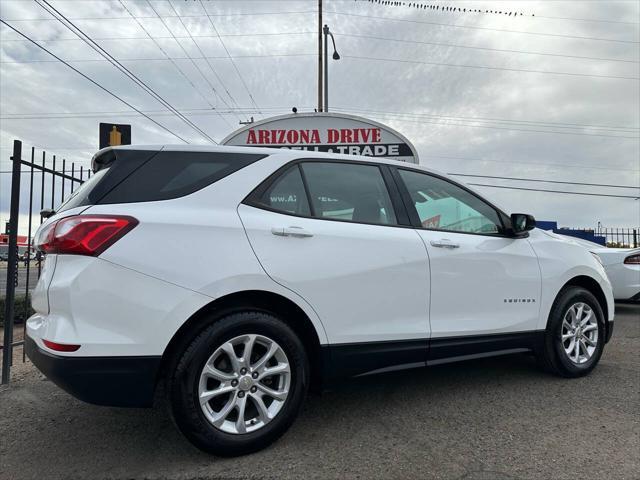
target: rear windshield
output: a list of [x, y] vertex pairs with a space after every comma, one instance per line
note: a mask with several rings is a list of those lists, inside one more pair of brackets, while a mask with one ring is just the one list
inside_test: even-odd
[[267, 155], [224, 153], [198, 152], [165, 152], [161, 151], [125, 179], [100, 200], [100, 204], [139, 202], [172, 199], [187, 195], [201, 189], [262, 158]]
[[105, 153], [104, 157], [97, 158], [94, 164], [101, 167], [58, 211], [63, 211], [74, 207], [86, 205], [142, 202], [173, 199], [193, 193], [217, 181], [266, 156], [261, 154], [247, 154], [204, 152], [192, 152], [125, 150], [114, 150]]

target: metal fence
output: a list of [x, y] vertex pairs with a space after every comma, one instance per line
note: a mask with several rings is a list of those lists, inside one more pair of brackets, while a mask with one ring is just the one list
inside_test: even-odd
[[[64, 159], [60, 160], [44, 151], [36, 153], [36, 148], [32, 147], [28, 159], [23, 158], [22, 141], [15, 140], [13, 144], [11, 179], [10, 214], [8, 225], [6, 279], [4, 303], [4, 316], [2, 352], [2, 383], [8, 383], [10, 378], [10, 368], [14, 360], [13, 347], [24, 346], [24, 338], [27, 318], [30, 312], [30, 290], [40, 276], [42, 259], [40, 254], [34, 253], [33, 236], [38, 225], [44, 220], [40, 212], [46, 208], [53, 208], [64, 201], [66, 195], [71, 193], [85, 180], [91, 176], [91, 171], [82, 167], [77, 168], [75, 163], [69, 163]], [[16, 319], [22, 320], [23, 326], [19, 341], [14, 338], [14, 324]], [[26, 246], [20, 255], [18, 247], [19, 231], [26, 232]], [[28, 212], [20, 211], [21, 195], [26, 197], [28, 190]], [[24, 283], [24, 298], [17, 297], [22, 291], [22, 283]], [[24, 347], [21, 360], [25, 361]], [[18, 305], [21, 311], [15, 311]]]
[[631, 248], [638, 248], [640, 245], [639, 241], [640, 241], [638, 229], [634, 228], [614, 228], [600, 227], [600, 226], [595, 229], [595, 235], [605, 237], [606, 241], [608, 247]]

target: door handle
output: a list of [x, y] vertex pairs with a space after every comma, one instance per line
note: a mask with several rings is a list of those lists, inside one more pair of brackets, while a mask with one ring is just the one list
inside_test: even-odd
[[439, 240], [434, 240], [430, 241], [430, 244], [435, 247], [442, 248], [452, 249], [459, 248], [460, 245], [451, 241], [451, 240], [446, 239], [443, 239]]
[[313, 234], [307, 230], [306, 230], [301, 227], [293, 226], [288, 227], [275, 227], [271, 229], [272, 234], [278, 236], [288, 236], [292, 237], [301, 238], [313, 237]]

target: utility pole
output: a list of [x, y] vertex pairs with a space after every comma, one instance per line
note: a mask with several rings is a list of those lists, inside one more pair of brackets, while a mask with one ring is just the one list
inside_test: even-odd
[[324, 78], [324, 83], [323, 104], [324, 106], [323, 111], [328, 112], [328, 66], [327, 62], [328, 58], [328, 41], [329, 27], [325, 24], [323, 28], [324, 40], [324, 56], [323, 60]]
[[322, 113], [323, 109], [323, 52], [322, 41], [323, 33], [322, 10], [322, 0], [318, 0], [318, 104], [317, 111]]

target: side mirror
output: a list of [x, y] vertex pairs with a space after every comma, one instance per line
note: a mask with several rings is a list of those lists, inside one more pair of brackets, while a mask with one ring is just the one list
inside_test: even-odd
[[512, 228], [513, 233], [517, 235], [531, 230], [536, 227], [536, 222], [534, 216], [527, 214], [515, 213], [510, 216]]

